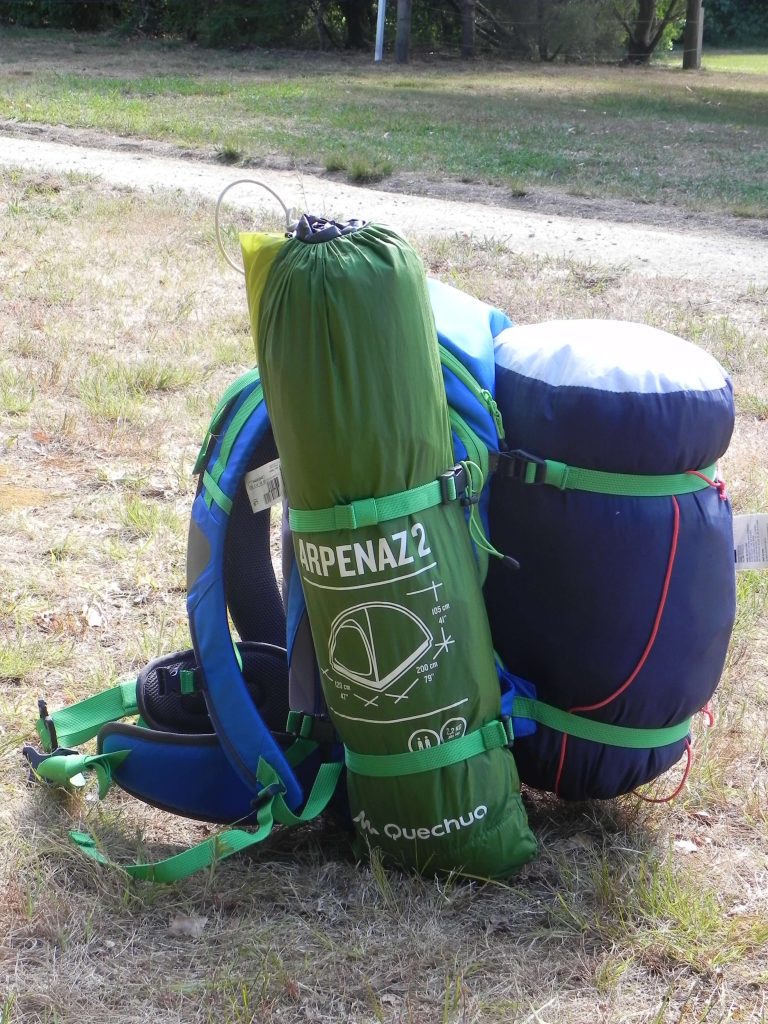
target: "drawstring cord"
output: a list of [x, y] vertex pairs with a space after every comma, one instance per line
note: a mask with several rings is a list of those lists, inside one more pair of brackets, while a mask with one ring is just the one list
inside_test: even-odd
[[516, 559], [499, 551], [488, 539], [478, 510], [479, 496], [482, 492], [485, 481], [484, 475], [480, 466], [472, 460], [467, 459], [459, 463], [465, 471], [467, 478], [467, 486], [466, 495], [461, 499], [462, 503], [470, 508], [468, 526], [471, 539], [477, 548], [498, 559], [510, 569], [519, 569], [519, 564]]

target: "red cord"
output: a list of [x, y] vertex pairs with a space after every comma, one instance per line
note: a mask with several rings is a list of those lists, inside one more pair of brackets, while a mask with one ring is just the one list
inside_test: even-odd
[[726, 482], [722, 479], [711, 479], [699, 471], [695, 470], [688, 470], [687, 474], [696, 476], [703, 480], [709, 485], [713, 487], [717, 490], [721, 500], [726, 500], [727, 496], [726, 489]]
[[708, 701], [704, 707], [700, 709], [700, 713], [704, 715], [707, 720], [707, 727], [710, 728], [714, 727], [715, 721], [714, 713], [711, 706], [711, 702]]
[[686, 766], [681, 781], [672, 794], [662, 798], [655, 798], [647, 797], [635, 790], [632, 791], [634, 795], [645, 802], [658, 804], [670, 802], [676, 798], [683, 789], [687, 781], [692, 766], [693, 758], [693, 751], [690, 741], [686, 740], [685, 745], [687, 760]]
[[[638, 676], [649, 656], [658, 634], [669, 590], [670, 582], [676, 556], [679, 536], [680, 510], [676, 497], [672, 496], [673, 510], [673, 532], [663, 585], [658, 606], [649, 638], [637, 664], [626, 680], [611, 694], [603, 700], [592, 705], [576, 706], [567, 709], [572, 713], [594, 711], [605, 707], [620, 696]], [[555, 794], [559, 795], [560, 784], [564, 767], [567, 742], [567, 734], [563, 734], [558, 769], [555, 782]]]

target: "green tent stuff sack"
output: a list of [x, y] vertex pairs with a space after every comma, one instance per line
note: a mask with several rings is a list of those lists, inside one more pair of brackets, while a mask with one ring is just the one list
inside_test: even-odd
[[241, 234], [249, 308], [265, 395], [285, 482], [293, 541], [329, 713], [346, 749], [350, 806], [358, 836], [401, 865], [425, 872], [454, 871], [481, 877], [507, 876], [534, 856], [535, 840], [527, 825], [507, 725], [500, 720], [499, 688], [488, 624], [461, 498], [462, 476], [453, 466], [450, 428], [434, 322], [422, 264], [408, 243], [391, 228], [357, 222], [343, 225], [304, 216], [292, 236]]

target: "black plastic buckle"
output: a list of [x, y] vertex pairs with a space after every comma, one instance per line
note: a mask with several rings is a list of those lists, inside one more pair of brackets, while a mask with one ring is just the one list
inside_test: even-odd
[[276, 796], [285, 793], [285, 787], [281, 782], [277, 781], [262, 788], [262, 789], [251, 802], [251, 806], [255, 811], [260, 809], [268, 802]]
[[55, 725], [47, 707], [47, 702], [42, 698], [38, 700], [39, 718], [43, 722], [48, 733], [51, 752], [58, 748], [58, 739]]
[[335, 728], [330, 719], [302, 712], [298, 727], [291, 730], [289, 734], [296, 739], [307, 739], [322, 746], [332, 745], [338, 741], [338, 736]]
[[[545, 483], [547, 471], [546, 460], [520, 449], [499, 452], [497, 470], [505, 479], [512, 479], [523, 483], [528, 482], [539, 484]], [[529, 465], [534, 465], [536, 469], [532, 482], [527, 480], [527, 469]]]
[[447, 504], [459, 499], [463, 504], [468, 485], [467, 473], [463, 466], [457, 464], [449, 470], [441, 474], [439, 478], [441, 491], [442, 503]]
[[51, 757], [78, 754], [78, 751], [70, 748], [55, 748], [49, 753], [39, 751], [31, 745], [25, 745], [22, 749], [22, 755], [29, 764], [28, 784], [38, 784], [42, 781], [46, 781], [46, 785], [54, 785], [49, 781], [40, 779], [37, 773], [39, 766], [45, 761]]

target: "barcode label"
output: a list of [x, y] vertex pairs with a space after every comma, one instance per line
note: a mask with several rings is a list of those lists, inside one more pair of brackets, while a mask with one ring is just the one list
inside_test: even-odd
[[735, 563], [738, 570], [757, 569], [768, 568], [768, 514], [737, 515], [733, 517], [734, 550]]
[[276, 459], [250, 472], [245, 475], [245, 485], [253, 512], [257, 513], [282, 500], [284, 489], [279, 459]]

